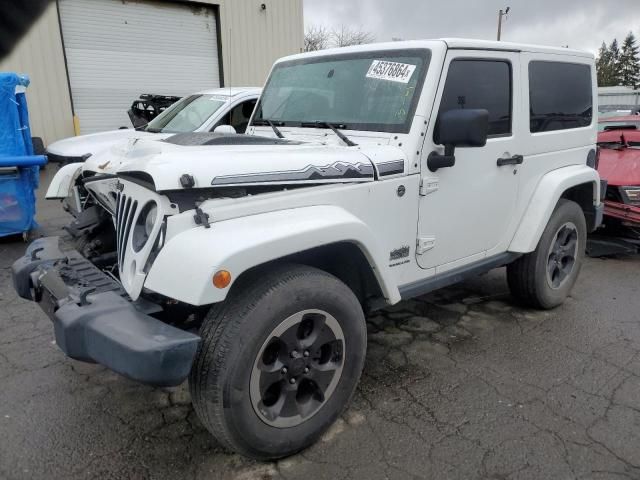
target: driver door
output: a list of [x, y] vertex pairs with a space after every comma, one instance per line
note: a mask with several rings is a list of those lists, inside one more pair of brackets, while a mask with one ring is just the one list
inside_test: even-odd
[[[436, 268], [436, 274], [480, 260], [486, 256], [506, 250], [514, 228], [514, 211], [518, 187], [518, 165], [499, 165], [498, 159], [517, 157], [519, 153], [518, 133], [522, 126], [518, 121], [523, 118], [521, 107], [519, 52], [490, 52], [449, 50], [434, 108], [421, 159], [422, 185], [419, 206], [419, 232], [416, 252], [418, 265], [425, 269]], [[428, 154], [433, 151], [443, 153], [443, 147], [434, 143], [434, 130], [437, 126], [437, 115], [449, 110], [463, 108], [489, 110], [489, 136], [485, 147], [467, 148], [455, 148], [455, 166], [430, 172], [427, 166]]]

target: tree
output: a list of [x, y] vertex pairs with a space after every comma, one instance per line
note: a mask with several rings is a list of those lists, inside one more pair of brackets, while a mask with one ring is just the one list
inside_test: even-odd
[[603, 42], [599, 50], [596, 62], [598, 85], [601, 86], [611, 86], [615, 85], [614, 71], [615, 69], [611, 52], [605, 42]]
[[609, 51], [604, 41], [599, 50], [598, 55], [596, 60], [597, 78], [599, 86], [608, 86], [609, 82], [610, 70], [610, 58]]
[[320, 50], [332, 47], [343, 47], [364, 44], [373, 42], [375, 38], [371, 33], [352, 28], [342, 25], [338, 28], [329, 31], [326, 27], [313, 25], [306, 28], [304, 38], [304, 49], [306, 52]]
[[342, 47], [365, 44], [373, 42], [375, 38], [370, 32], [354, 29], [342, 24], [339, 28], [332, 30], [331, 35], [333, 41], [333, 45], [337, 47]]
[[330, 43], [331, 33], [323, 26], [310, 26], [306, 28], [304, 38], [304, 50], [307, 52], [321, 50], [328, 48]]
[[640, 85], [640, 61], [639, 54], [640, 50], [636, 43], [636, 39], [632, 32], [629, 32], [623, 43], [623, 44], [618, 61], [618, 66], [619, 84], [624, 86], [637, 87]]
[[611, 61], [611, 86], [616, 86], [620, 84], [620, 69], [619, 65], [620, 57], [620, 52], [618, 42], [615, 38], [610, 45], [609, 50]]

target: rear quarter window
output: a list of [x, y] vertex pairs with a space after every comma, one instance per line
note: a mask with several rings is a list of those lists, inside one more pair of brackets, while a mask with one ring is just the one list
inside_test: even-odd
[[529, 65], [530, 130], [533, 133], [563, 130], [585, 127], [591, 125], [593, 116], [593, 107], [591, 69], [589, 65], [560, 62], [544, 61], [532, 61]]

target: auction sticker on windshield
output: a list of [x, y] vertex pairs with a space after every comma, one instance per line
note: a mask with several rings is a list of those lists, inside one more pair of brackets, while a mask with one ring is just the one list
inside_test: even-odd
[[366, 75], [367, 78], [372, 78], [376, 79], [393, 81], [401, 83], [408, 83], [417, 67], [415, 65], [379, 60], [373, 60], [373, 61]]

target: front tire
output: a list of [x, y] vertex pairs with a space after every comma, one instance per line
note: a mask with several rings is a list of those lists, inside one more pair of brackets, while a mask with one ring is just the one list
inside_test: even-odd
[[364, 315], [358, 299], [344, 283], [326, 272], [300, 265], [283, 265], [238, 281], [223, 304], [212, 307], [201, 328], [201, 342], [189, 379], [194, 407], [203, 424], [222, 445], [250, 457], [262, 460], [273, 459], [293, 454], [314, 443], [345, 409], [354, 393], [364, 364], [366, 347], [366, 329]]
[[536, 308], [549, 309], [556, 307], [563, 303], [573, 287], [576, 281], [583, 263], [586, 245], [586, 223], [583, 211], [579, 205], [572, 201], [561, 198], [543, 233], [535, 251], [521, 257], [507, 267], [507, 280], [512, 295], [525, 305]]

